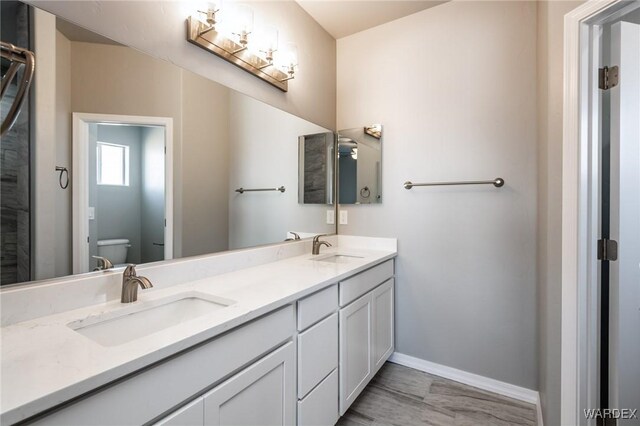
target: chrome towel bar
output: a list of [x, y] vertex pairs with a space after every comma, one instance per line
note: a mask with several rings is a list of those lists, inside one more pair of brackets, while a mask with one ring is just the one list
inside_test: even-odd
[[469, 181], [447, 182], [419, 183], [413, 183], [410, 181], [405, 182], [403, 185], [405, 189], [409, 190], [414, 187], [421, 186], [440, 186], [463, 185], [476, 185], [491, 184], [498, 188], [502, 187], [505, 182], [503, 178], [497, 178], [493, 180], [479, 181]]
[[242, 187], [235, 190], [235, 192], [237, 192], [241, 194], [245, 192], [264, 191], [279, 191], [284, 194], [285, 190], [286, 190], [284, 186], [281, 186], [277, 188], [266, 188], [248, 189], [242, 188]]

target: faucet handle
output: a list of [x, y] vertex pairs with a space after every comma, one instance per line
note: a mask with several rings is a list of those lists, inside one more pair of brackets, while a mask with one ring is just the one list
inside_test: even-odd
[[319, 239], [322, 237], [324, 237], [328, 235], [329, 234], [318, 234], [313, 237], [313, 241], [314, 243], [318, 243]]
[[113, 263], [108, 259], [106, 257], [98, 256], [93, 256], [91, 257], [97, 260], [97, 267], [93, 271], [110, 269], [114, 267]]
[[123, 273], [124, 276], [127, 277], [137, 276], [136, 269], [135, 270], [136, 265], [134, 264], [128, 264], [125, 269]]

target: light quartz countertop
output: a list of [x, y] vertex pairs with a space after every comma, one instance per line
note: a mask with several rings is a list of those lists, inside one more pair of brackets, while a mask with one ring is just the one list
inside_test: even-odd
[[[10, 424], [27, 418], [94, 389], [275, 310], [381, 262], [396, 256], [396, 251], [338, 247], [324, 250], [320, 256], [305, 254], [265, 264], [151, 291], [139, 290], [137, 302], [125, 305], [116, 300], [16, 323], [2, 328], [1, 369], [1, 394], [0, 401], [2, 424]], [[135, 305], [157, 303], [166, 298], [177, 298], [190, 292], [235, 301], [232, 305], [118, 346], [105, 347], [73, 330], [67, 324], [95, 316], [133, 309]], [[331, 253], [361, 256], [342, 263], [314, 261], [314, 257], [323, 257]]]

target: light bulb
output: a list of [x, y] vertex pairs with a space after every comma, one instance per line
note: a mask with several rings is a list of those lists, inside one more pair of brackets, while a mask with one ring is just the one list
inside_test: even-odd
[[278, 51], [278, 32], [275, 27], [267, 26], [263, 26], [256, 30], [254, 36], [252, 37], [253, 51], [270, 62], [273, 60], [274, 52]]
[[284, 50], [283, 65], [286, 67], [290, 68], [294, 67], [298, 65], [298, 55], [297, 46], [293, 43], [288, 42], [286, 45]]

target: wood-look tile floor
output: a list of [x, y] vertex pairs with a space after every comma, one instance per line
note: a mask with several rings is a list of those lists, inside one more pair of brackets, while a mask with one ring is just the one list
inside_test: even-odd
[[526, 403], [396, 364], [387, 362], [338, 422], [336, 426], [412, 426], [416, 425], [459, 426], [508, 426], [517, 425], [536, 426], [536, 409], [534, 405]]

